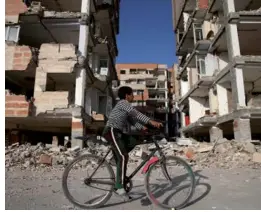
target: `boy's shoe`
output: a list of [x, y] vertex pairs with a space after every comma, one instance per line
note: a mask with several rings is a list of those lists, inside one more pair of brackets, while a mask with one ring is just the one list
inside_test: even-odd
[[124, 202], [128, 202], [132, 200], [132, 197], [127, 194], [124, 188], [120, 188], [122, 189], [116, 189], [114, 190], [116, 194], [120, 196], [124, 201]]

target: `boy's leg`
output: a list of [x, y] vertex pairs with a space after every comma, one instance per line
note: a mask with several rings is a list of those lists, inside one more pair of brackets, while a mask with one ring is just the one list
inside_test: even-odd
[[111, 143], [115, 158], [116, 164], [116, 183], [115, 187], [116, 189], [120, 189], [124, 188], [123, 183], [124, 183], [125, 173], [127, 163], [128, 159], [128, 153], [122, 140], [122, 133], [118, 130], [112, 129], [114, 128], [109, 128], [109, 129], [104, 135], [105, 139], [109, 141]]
[[140, 144], [141, 144], [141, 143], [138, 138], [138, 136], [132, 136], [127, 134], [123, 134], [122, 137], [123, 142], [124, 140], [125, 147], [128, 152], [128, 153], [132, 151], [135, 147], [136, 146]]

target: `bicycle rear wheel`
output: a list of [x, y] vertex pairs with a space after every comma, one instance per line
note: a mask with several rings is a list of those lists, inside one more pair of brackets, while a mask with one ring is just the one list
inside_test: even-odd
[[[101, 164], [103, 158], [93, 155], [85, 154], [78, 157], [71, 162], [65, 169], [63, 174], [62, 183], [63, 190], [66, 197], [70, 202], [79, 207], [87, 209], [92, 209], [100, 207], [104, 205], [110, 198], [112, 194], [114, 188], [115, 180], [115, 176], [113, 171], [110, 165], [105, 161]], [[71, 190], [69, 189], [70, 181], [72, 179], [73, 189]], [[97, 170], [94, 175], [90, 178], [96, 168]], [[93, 182], [92, 180], [103, 182], [104, 183]], [[74, 196], [74, 193], [79, 196], [77, 197]], [[77, 186], [76, 183], [80, 183], [81, 184]], [[90, 200], [85, 201], [87, 197]], [[100, 165], [98, 169], [97, 168]]]
[[[194, 192], [195, 184], [195, 177], [193, 172], [191, 168], [187, 163], [187, 162], [180, 158], [175, 156], [167, 156], [161, 159], [152, 165], [146, 174], [145, 179], [145, 188], [147, 195], [150, 201], [159, 207], [165, 209], [180, 209], [184, 207], [188, 202], [192, 196]], [[187, 189], [186, 195], [179, 201], [180, 197], [179, 193]], [[185, 179], [188, 179], [188, 183], [181, 185]], [[181, 173], [182, 169], [184, 169], [186, 173]], [[176, 175], [180, 174], [180, 176]]]

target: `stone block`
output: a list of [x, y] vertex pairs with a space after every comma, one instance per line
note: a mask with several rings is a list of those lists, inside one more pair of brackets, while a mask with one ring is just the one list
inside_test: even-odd
[[252, 161], [257, 163], [261, 163], [261, 153], [256, 152], [253, 154]]
[[222, 129], [221, 129], [217, 127], [213, 127], [209, 130], [210, 138], [210, 142], [212, 142], [212, 143], [216, 141], [217, 139], [219, 140], [223, 138], [223, 133]]
[[40, 157], [39, 162], [41, 164], [51, 165], [52, 163], [52, 157], [51, 156], [46, 154], [42, 154]]

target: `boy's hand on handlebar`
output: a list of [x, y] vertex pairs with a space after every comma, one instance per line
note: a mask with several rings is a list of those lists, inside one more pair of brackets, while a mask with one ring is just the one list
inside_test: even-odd
[[164, 127], [163, 126], [163, 124], [159, 122], [153, 121], [155, 120], [150, 120], [149, 124], [150, 122], [150, 126], [151, 125], [156, 128]]
[[149, 129], [145, 126], [143, 126], [142, 131], [147, 131]]

